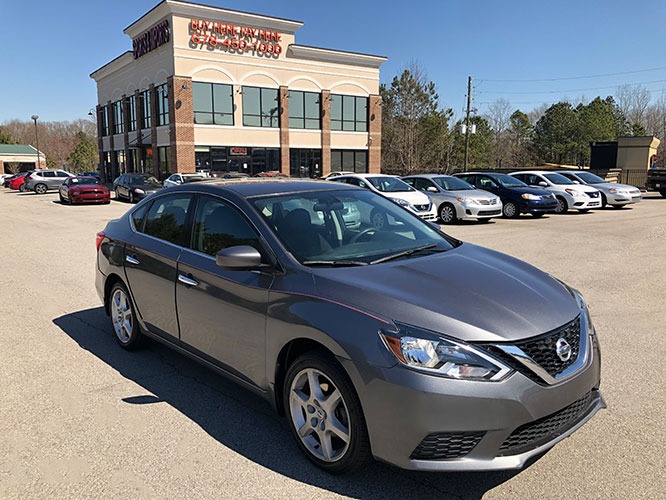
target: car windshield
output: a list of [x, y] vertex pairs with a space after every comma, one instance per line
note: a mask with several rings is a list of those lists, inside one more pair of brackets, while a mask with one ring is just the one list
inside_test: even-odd
[[372, 184], [378, 191], [383, 192], [397, 192], [414, 191], [415, 189], [410, 186], [400, 179], [389, 176], [384, 177], [368, 177], [366, 180]]
[[505, 174], [499, 174], [492, 177], [492, 179], [499, 183], [502, 187], [506, 188], [527, 187], [525, 183], [519, 179]]
[[543, 175], [544, 177], [554, 184], [563, 185], [571, 185], [575, 183], [563, 175], [556, 173], [548, 173]]
[[134, 176], [130, 176], [128, 180], [128, 184], [133, 185], [148, 185], [153, 184], [160, 185], [159, 181], [155, 178], [151, 176], [140, 176], [136, 175]]
[[446, 251], [460, 243], [445, 236], [429, 224], [385, 198], [369, 191], [341, 189], [334, 191], [308, 192], [262, 197], [253, 200], [253, 205], [296, 259], [306, 266], [352, 266], [378, 264], [392, 259], [410, 258]]
[[73, 185], [101, 185], [101, 181], [98, 179], [91, 177], [74, 177], [69, 181]]
[[585, 183], [590, 184], [596, 184], [605, 183], [606, 181], [600, 177], [594, 174], [587, 172], [577, 172], [574, 174], [585, 182]]
[[431, 178], [435, 183], [443, 189], [449, 191], [474, 190], [475, 188], [464, 180], [454, 177], [443, 177], [437, 177]]

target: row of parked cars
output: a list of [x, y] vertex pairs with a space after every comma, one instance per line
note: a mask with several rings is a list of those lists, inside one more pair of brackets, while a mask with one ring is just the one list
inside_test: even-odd
[[51, 190], [58, 190], [61, 203], [75, 204], [82, 203], [101, 203], [106, 204], [110, 203], [110, 191], [102, 182], [96, 172], [85, 172], [77, 174], [58, 169], [39, 169], [19, 173], [10, 176], [6, 176], [2, 179], [4, 187], [24, 192], [32, 191], [38, 194], [44, 194]]
[[591, 172], [579, 171], [534, 171], [515, 172], [508, 174], [486, 171], [458, 173], [453, 175], [429, 174], [410, 175], [401, 178], [380, 174], [364, 174], [346, 173], [330, 176], [327, 180], [355, 185], [369, 189], [383, 195], [427, 220], [433, 221], [437, 219], [446, 224], [454, 223], [460, 220], [473, 219], [485, 222], [494, 217], [504, 216], [510, 219], [526, 213], [538, 218], [549, 212], [565, 213], [569, 210], [587, 211], [608, 206], [619, 208], [641, 200], [642, 194], [638, 187], [608, 182]]

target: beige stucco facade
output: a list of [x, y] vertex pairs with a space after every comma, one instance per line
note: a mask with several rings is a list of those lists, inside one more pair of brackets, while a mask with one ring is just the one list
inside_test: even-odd
[[[195, 150], [220, 147], [281, 149], [279, 170], [289, 174], [290, 149], [318, 150], [321, 165], [317, 165], [317, 175], [324, 175], [331, 170], [331, 155], [338, 151], [366, 152], [366, 170], [379, 173], [381, 152], [381, 101], [379, 95], [379, 69], [384, 57], [296, 45], [296, 32], [302, 26], [301, 22], [172, 0], [165, 0], [123, 31], [134, 43], [134, 52], [127, 52], [91, 74], [97, 83], [98, 101], [98, 122], [105, 120], [104, 108], [111, 109], [111, 103], [122, 101], [127, 112], [127, 98], [167, 83], [169, 92], [169, 124], [156, 126], [154, 118], [150, 129], [129, 130], [127, 118], [119, 134], [105, 133], [99, 122], [101, 163], [114, 163], [114, 171], [137, 169], [140, 160], [131, 150], [137, 150], [139, 156], [154, 152], [158, 148], [166, 148], [170, 171], [195, 171]], [[230, 85], [233, 89], [233, 125], [207, 125], [194, 123], [192, 82]], [[279, 125], [272, 127], [244, 126], [242, 90], [245, 86], [279, 90]], [[330, 125], [330, 96], [334, 95], [367, 98], [367, 128], [360, 131], [332, 130]], [[295, 90], [319, 94], [321, 121], [319, 129], [289, 128], [288, 92]], [[120, 157], [129, 163], [128, 157], [134, 158], [134, 165], [119, 165]]]
[[617, 154], [616, 167], [626, 169], [649, 169], [653, 158], [657, 153], [657, 149], [661, 141], [657, 138], [653, 136], [642, 136], [640, 137], [620, 137], [617, 141]]

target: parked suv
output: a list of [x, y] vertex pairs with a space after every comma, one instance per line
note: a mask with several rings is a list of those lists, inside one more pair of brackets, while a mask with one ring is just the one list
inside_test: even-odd
[[549, 191], [556, 197], [557, 203], [556, 213], [564, 213], [571, 209], [576, 209], [581, 212], [586, 212], [592, 209], [601, 207], [601, 198], [599, 190], [589, 186], [576, 184], [566, 177], [556, 172], [546, 171], [522, 171], [509, 174], [521, 180], [530, 186], [544, 189]]
[[33, 191], [38, 194], [44, 194], [49, 190], [58, 189], [67, 178], [74, 176], [74, 175], [63, 170], [48, 169], [34, 170], [33, 172], [25, 177], [25, 191]]
[[437, 212], [441, 221], [446, 224], [454, 223], [459, 220], [468, 219], [476, 219], [480, 222], [487, 222], [493, 217], [498, 217], [502, 215], [502, 202], [498, 196], [478, 189], [461, 179], [452, 176], [437, 174], [422, 174], [402, 178], [406, 183], [429, 196], [436, 206]]
[[518, 217], [522, 213], [528, 213], [535, 217], [540, 217], [549, 212], [554, 212], [557, 207], [557, 200], [550, 192], [541, 188], [530, 187], [519, 179], [505, 174], [492, 172], [470, 172], [455, 174], [455, 176], [465, 180], [479, 189], [493, 193], [501, 198], [503, 209], [503, 215], [508, 218]]

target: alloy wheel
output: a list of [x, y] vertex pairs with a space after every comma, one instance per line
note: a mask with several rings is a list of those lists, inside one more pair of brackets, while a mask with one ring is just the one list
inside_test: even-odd
[[126, 344], [130, 342], [133, 329], [133, 315], [132, 306], [129, 298], [122, 288], [116, 288], [112, 296], [110, 305], [112, 321], [115, 333], [121, 344]]
[[343, 457], [350, 445], [352, 431], [348, 409], [342, 394], [329, 377], [321, 371], [314, 368], [305, 368], [295, 376], [290, 387], [289, 400], [289, 408], [291, 420], [301, 442], [312, 455], [323, 462], [332, 463]]
[[448, 204], [445, 204], [440, 208], [439, 215], [442, 222], [446, 224], [450, 224], [456, 220], [456, 216], [454, 207]]

